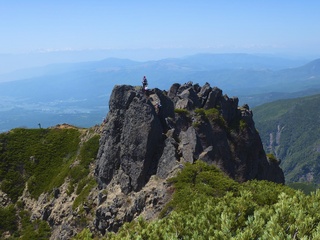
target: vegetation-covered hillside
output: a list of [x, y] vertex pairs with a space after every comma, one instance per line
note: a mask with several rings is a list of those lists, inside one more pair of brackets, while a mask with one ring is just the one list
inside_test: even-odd
[[[185, 168], [175, 177], [170, 180], [173, 184], [171, 190], [175, 191], [172, 200], [162, 212], [162, 217], [156, 220], [148, 222], [141, 218], [125, 225], [116, 233], [109, 233], [104, 239], [249, 239], [320, 239], [320, 214], [318, 210], [320, 202], [320, 192], [307, 195], [282, 185], [264, 181], [255, 180], [240, 184], [227, 177], [219, 170], [198, 160], [195, 164], [186, 164]], [[73, 239], [94, 239], [88, 228], [84, 230]]]
[[320, 156], [320, 104], [320, 95], [315, 95], [307, 97], [287, 100], [282, 100], [262, 105], [253, 109], [255, 123], [260, 135], [266, 151], [273, 154], [279, 159], [281, 159], [281, 166], [284, 172], [287, 182], [307, 182], [320, 183], [320, 168], [319, 164]]
[[[53, 199], [59, 192], [54, 191], [67, 181], [69, 195], [76, 193], [73, 205], [75, 209], [89, 193], [85, 186], [90, 186], [90, 191], [95, 185], [95, 181], [91, 175], [89, 167], [96, 155], [99, 144], [99, 135], [92, 130], [78, 129], [68, 125], [61, 125], [54, 128], [48, 129], [28, 129], [18, 128], [5, 133], [0, 134], [0, 226], [0, 236], [10, 236], [10, 239], [49, 239], [51, 232], [49, 225], [44, 214], [40, 219], [31, 221], [31, 217], [33, 213], [29, 211], [26, 205], [32, 199], [37, 200], [40, 195], [47, 193], [47, 197]], [[24, 192], [28, 188], [28, 195]]]
[[[241, 184], [231, 179], [215, 167], [198, 160], [195, 164], [187, 163], [179, 174], [169, 180], [168, 191], [173, 193], [171, 200], [162, 211], [159, 218], [151, 221], [145, 221], [142, 217], [124, 225], [117, 233], [108, 233], [102, 238], [107, 239], [257, 239], [300, 239], [304, 238], [313, 239], [320, 238], [320, 215], [318, 210], [320, 203], [320, 192], [307, 195], [283, 185], [264, 181], [251, 181]], [[71, 204], [77, 220], [72, 224], [76, 226], [78, 233], [75, 237], [70, 236], [65, 239], [102, 239], [90, 231], [91, 211], [88, 202], [88, 195], [90, 191], [96, 191], [96, 183], [91, 174], [93, 169], [89, 167], [97, 152], [99, 135], [90, 130], [60, 127], [49, 129], [16, 129], [0, 135], [1, 143], [1, 204], [5, 203], [4, 191], [10, 198], [6, 204], [0, 206], [0, 230], [1, 238], [12, 239], [55, 239], [52, 234], [52, 222], [43, 215], [42, 218], [33, 218], [35, 213], [31, 212], [25, 204], [27, 200], [23, 188], [26, 183], [33, 199], [37, 199], [46, 196], [52, 204], [58, 193], [54, 190], [66, 183], [68, 194], [75, 197], [71, 203], [61, 201], [61, 205]]]

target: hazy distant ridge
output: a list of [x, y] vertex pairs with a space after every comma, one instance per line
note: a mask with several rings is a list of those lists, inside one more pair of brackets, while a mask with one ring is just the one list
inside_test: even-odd
[[[30, 126], [28, 122], [35, 122], [32, 126], [36, 126], [37, 118], [46, 119], [46, 114], [56, 114], [61, 116], [60, 121], [72, 119], [71, 125], [90, 126], [100, 122], [107, 112], [106, 103], [112, 88], [116, 84], [140, 85], [142, 76], [146, 75], [149, 81], [149, 87], [153, 88], [168, 89], [171, 84], [175, 82], [182, 83], [190, 81], [201, 84], [207, 82], [222, 89], [228, 96], [239, 96], [240, 104], [247, 103], [252, 106], [291, 95], [308, 95], [310, 90], [317, 92], [320, 88], [319, 59], [309, 63], [267, 56], [259, 56], [247, 54], [199, 54], [180, 58], [169, 58], [156, 61], [139, 62], [126, 59], [110, 58], [99, 61], [55, 64], [23, 70], [0, 76], [0, 81], [16, 80], [0, 83], [0, 110], [3, 114], [0, 120], [0, 130], [20, 126]], [[13, 112], [20, 112], [19, 117], [15, 115], [14, 119], [9, 119]], [[23, 121], [25, 111], [29, 111], [30, 119], [28, 118]], [[77, 114], [83, 114], [78, 119], [82, 121], [77, 122]], [[48, 118], [53, 119], [52, 115]]]

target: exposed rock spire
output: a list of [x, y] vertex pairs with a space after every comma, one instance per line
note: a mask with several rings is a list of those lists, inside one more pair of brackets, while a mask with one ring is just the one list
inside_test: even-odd
[[277, 163], [268, 162], [258, 133], [255, 128], [251, 112], [248, 106], [238, 107], [238, 98], [231, 98], [222, 94], [222, 90], [207, 83], [201, 87], [197, 84], [187, 83], [182, 85], [173, 84], [168, 93], [155, 88], [144, 93], [131, 86], [123, 85], [114, 87], [110, 100], [109, 109], [103, 135], [101, 139], [96, 169], [96, 174], [101, 188], [107, 185], [112, 179], [117, 174], [122, 192], [139, 191], [147, 182], [151, 175], [157, 175], [162, 178], [166, 178], [173, 169], [185, 162], [193, 162], [199, 158], [211, 164], [215, 164], [231, 177], [240, 182], [252, 179], [263, 179], [281, 183], [285, 182], [283, 173]]

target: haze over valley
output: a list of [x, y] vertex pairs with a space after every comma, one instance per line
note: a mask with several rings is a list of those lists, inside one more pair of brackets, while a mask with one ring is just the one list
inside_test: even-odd
[[90, 2], [46, 3], [32, 0], [24, 3], [13, 2], [0, 4], [1, 22], [6, 23], [0, 26], [1, 37], [0, 46], [0, 133], [16, 127], [45, 127], [66, 122], [81, 127], [86, 127], [101, 123], [108, 112], [108, 102], [111, 90], [115, 84], [140, 85], [142, 77], [146, 74], [151, 88], [166, 90], [175, 82], [182, 83], [190, 81], [201, 84], [207, 82], [222, 89], [226, 95], [239, 97], [240, 104], [248, 103], [252, 107], [278, 99], [309, 95], [318, 92], [318, 62], [314, 61], [320, 57], [319, 39], [320, 34], [313, 23], [319, 22], [319, 4], [316, 0], [308, 3], [285, 1], [271, 1], [260, 3], [252, 1], [240, 2], [214, 2], [205, 0], [200, 3], [191, 1], [164, 1], [153, 3], [144, 0], [132, 3], [94, 1]]
[[167, 90], [174, 83], [182, 83], [190, 81], [201, 84], [207, 82], [222, 89], [224, 93], [231, 97], [238, 96], [241, 104], [248, 104], [252, 107], [281, 98], [289, 98], [314, 94], [320, 91], [320, 61], [316, 60], [309, 62], [305, 60], [295, 60], [275, 57], [246, 54], [197, 54], [179, 58], [168, 58], [155, 61], [135, 61], [127, 59], [109, 58], [98, 61], [52, 64], [41, 67], [18, 70], [8, 74], [0, 75], [0, 96], [1, 102], [0, 131], [5, 131], [17, 127], [26, 127], [30, 128], [37, 127], [39, 123], [45, 128], [56, 124], [67, 123], [82, 127], [88, 127], [101, 123], [108, 110], [108, 100], [113, 87], [118, 84], [126, 84], [141, 86], [142, 76], [146, 75], [148, 79], [150, 88], [156, 88]]

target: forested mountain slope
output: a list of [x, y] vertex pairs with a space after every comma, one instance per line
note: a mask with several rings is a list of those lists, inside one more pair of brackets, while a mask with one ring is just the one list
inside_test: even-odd
[[312, 95], [314, 96], [285, 100], [281, 100], [259, 106], [253, 109], [255, 123], [261, 137], [264, 147], [267, 152], [272, 153], [281, 160], [281, 166], [285, 174], [286, 182], [299, 182], [297, 181], [320, 183], [320, 167], [319, 163], [320, 157], [320, 95]]

